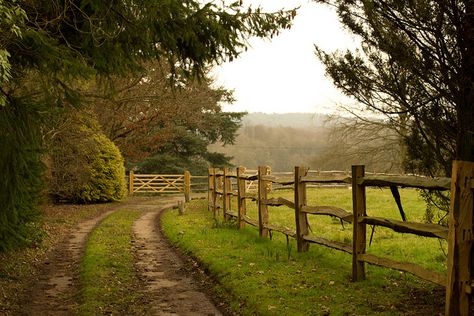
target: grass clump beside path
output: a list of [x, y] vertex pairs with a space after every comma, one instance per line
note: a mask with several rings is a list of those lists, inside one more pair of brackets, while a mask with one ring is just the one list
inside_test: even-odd
[[[408, 274], [367, 265], [367, 281], [354, 283], [350, 281], [351, 275], [351, 256], [328, 248], [312, 244], [308, 253], [296, 253], [296, 242], [290, 238], [288, 245], [284, 234], [273, 233], [273, 240], [260, 238], [256, 227], [247, 227], [242, 230], [235, 229], [235, 223], [223, 224], [214, 220], [212, 214], [207, 209], [207, 201], [197, 200], [187, 204], [185, 216], [178, 216], [176, 210], [167, 211], [162, 217], [162, 225], [165, 233], [174, 243], [200, 260], [203, 264], [218, 281], [216, 288], [217, 294], [227, 296], [231, 309], [238, 314], [247, 315], [401, 315], [435, 315], [443, 311], [443, 290], [438, 286], [420, 280]], [[340, 236], [341, 226], [328, 218], [327, 223], [319, 227], [313, 222], [313, 230], [325, 233], [325, 237], [331, 237], [329, 231], [334, 230], [334, 239], [345, 239], [345, 236]], [[270, 208], [270, 223], [274, 220], [289, 227], [294, 227], [292, 212], [286, 215], [278, 214], [277, 208]], [[387, 241], [391, 235], [380, 230], [374, 234]], [[406, 240], [409, 235], [405, 234], [400, 240], [397, 247], [406, 247]], [[336, 200], [337, 204], [317, 201], [324, 205], [342, 205]], [[346, 230], [352, 232], [352, 227], [346, 225]], [[439, 246], [431, 251], [440, 252]], [[249, 215], [254, 215], [249, 208]], [[403, 262], [405, 258], [397, 258]], [[337, 192], [333, 191], [331, 197]]]
[[81, 304], [78, 310], [79, 315], [96, 315], [100, 314], [129, 315], [145, 314], [144, 305], [140, 302], [143, 298], [136, 286], [138, 286], [132, 252], [132, 224], [143, 212], [127, 210], [120, 210], [108, 216], [93, 232], [89, 238], [81, 265], [80, 278], [82, 287]]

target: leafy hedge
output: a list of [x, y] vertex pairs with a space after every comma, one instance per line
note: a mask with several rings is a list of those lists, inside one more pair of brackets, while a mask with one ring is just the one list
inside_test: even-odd
[[123, 159], [119, 150], [112, 141], [107, 138], [102, 132], [95, 117], [90, 113], [72, 113], [60, 123], [57, 135], [50, 144], [50, 183], [49, 190], [51, 196], [60, 201], [68, 201], [78, 203], [89, 203], [114, 201], [122, 199], [126, 193], [125, 180], [125, 172]]

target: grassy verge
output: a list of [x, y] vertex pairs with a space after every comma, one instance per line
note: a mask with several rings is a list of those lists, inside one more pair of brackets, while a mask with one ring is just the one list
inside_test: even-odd
[[[164, 213], [162, 224], [165, 232], [172, 241], [198, 258], [219, 281], [218, 292], [229, 297], [231, 308], [239, 314], [248, 315], [354, 315], [398, 315], [402, 314], [433, 315], [442, 312], [442, 305], [432, 303], [443, 299], [440, 288], [404, 273], [373, 266], [367, 266], [367, 281], [350, 283], [351, 257], [347, 254], [312, 244], [308, 253], [297, 253], [294, 239], [288, 243], [283, 235], [275, 233], [272, 240], [258, 238], [258, 231], [251, 226], [239, 231], [232, 225], [215, 222], [208, 211], [206, 201], [194, 201], [187, 205], [186, 215], [178, 217], [175, 210]], [[412, 242], [420, 237], [405, 234], [400, 235], [377, 228], [369, 252], [385, 255], [404, 261], [413, 258], [418, 262], [425, 261], [425, 265], [438, 270], [443, 270], [442, 255], [438, 241], [424, 238], [418, 242]], [[347, 225], [342, 229], [340, 223], [329, 218], [319, 217], [310, 219], [313, 232], [317, 235], [343, 241], [350, 242], [351, 226]], [[379, 190], [374, 190], [367, 193], [369, 215], [400, 218], [392, 203], [389, 193]], [[340, 206], [350, 210], [350, 191], [346, 189], [336, 190], [317, 190], [308, 196], [310, 205], [320, 204]], [[401, 197], [409, 219], [421, 219], [424, 207], [415, 190], [404, 190]], [[270, 208], [270, 222], [294, 228], [292, 211], [281, 208]], [[257, 214], [249, 202], [249, 215], [255, 219]], [[292, 192], [276, 192], [278, 196], [291, 195]]]
[[82, 289], [82, 301], [78, 311], [80, 315], [115, 314], [126, 315], [145, 314], [144, 305], [140, 302], [143, 298], [138, 289], [138, 284], [131, 251], [132, 229], [133, 222], [140, 216], [141, 212], [126, 210], [120, 210], [107, 217], [98, 228], [94, 230], [88, 241], [80, 272]]

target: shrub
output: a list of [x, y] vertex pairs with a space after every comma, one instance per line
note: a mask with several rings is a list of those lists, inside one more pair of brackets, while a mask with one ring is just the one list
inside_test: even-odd
[[95, 116], [87, 112], [83, 113], [75, 112], [62, 119], [55, 136], [52, 140], [50, 146], [50, 184], [49, 189], [50, 193], [56, 200], [83, 203], [103, 202], [121, 200], [124, 196], [126, 191], [125, 186], [125, 172], [123, 159], [118, 149], [113, 142], [106, 137], [102, 132]]

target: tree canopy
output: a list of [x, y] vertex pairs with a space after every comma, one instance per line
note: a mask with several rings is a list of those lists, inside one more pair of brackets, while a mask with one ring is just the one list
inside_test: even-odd
[[[171, 86], [169, 81], [170, 73], [169, 67], [156, 62], [144, 66], [144, 71], [138, 75], [121, 76], [110, 80], [111, 92], [104, 95], [100, 92], [91, 92], [91, 102], [105, 132], [120, 148], [128, 163], [136, 163], [152, 156], [167, 154], [179, 160], [184, 161], [192, 157], [201, 159], [221, 166], [229, 163], [227, 158], [222, 155], [211, 155], [208, 151], [207, 146], [216, 142], [233, 143], [243, 113], [222, 112], [220, 102], [233, 102], [232, 92], [219, 87], [214, 87], [212, 80], [206, 75], [199, 81], [184, 77], [176, 78]], [[160, 172], [165, 166], [153, 171]], [[203, 167], [200, 172], [206, 171], [208, 167]], [[153, 172], [149, 167], [147, 172]], [[184, 163], [190, 167], [190, 163]]]
[[166, 0], [114, 0], [110, 1], [94, 0], [0, 0], [0, 123], [0, 150], [6, 159], [0, 159], [0, 205], [0, 251], [12, 244], [6, 241], [23, 239], [18, 227], [23, 226], [32, 218], [26, 210], [34, 210], [41, 187], [41, 161], [43, 150], [41, 135], [48, 132], [46, 125], [58, 112], [62, 113], [73, 107], [77, 108], [84, 104], [88, 85], [99, 82], [101, 78], [106, 78], [141, 72], [146, 61], [157, 60], [168, 64], [172, 73], [171, 81], [181, 77], [193, 77], [202, 78], [209, 65], [232, 59], [245, 49], [249, 36], [270, 37], [275, 35], [283, 28], [289, 28], [295, 14], [295, 10], [266, 13], [259, 8], [244, 8], [239, 1], [230, 4], [209, 2], [205, 3], [195, 0], [172, 1]]
[[406, 146], [406, 166], [410, 171], [433, 175], [450, 175], [452, 159], [474, 161], [474, 2], [469, 0], [454, 1], [440, 0], [399, 1], [394, 0], [318, 0], [336, 7], [341, 23], [361, 40], [361, 49], [354, 51], [327, 53], [317, 48], [317, 55], [325, 65], [327, 73], [338, 87], [348, 95], [354, 97], [367, 110], [386, 115], [386, 122], [404, 139]]

